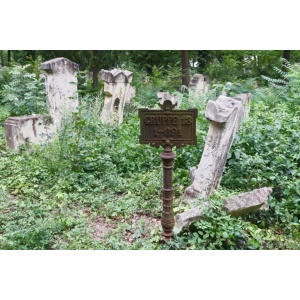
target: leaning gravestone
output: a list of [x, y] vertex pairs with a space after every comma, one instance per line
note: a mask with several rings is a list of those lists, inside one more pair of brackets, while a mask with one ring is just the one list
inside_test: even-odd
[[79, 69], [79, 65], [75, 63], [66, 58], [60, 57], [45, 62], [41, 64], [41, 69], [46, 72], [46, 83], [47, 99], [47, 103], [51, 117], [52, 117], [54, 126], [59, 127], [61, 126], [62, 120], [65, 116], [73, 112], [77, 111], [79, 103], [78, 104], [77, 85], [77, 73]]
[[103, 123], [111, 123], [118, 122], [119, 125], [123, 122], [123, 116], [124, 108], [126, 103], [130, 103], [135, 95], [135, 87], [131, 87], [132, 77], [133, 73], [126, 70], [124, 71], [118, 69], [114, 69], [110, 71], [105, 70], [101, 70], [100, 74], [102, 79], [104, 82], [104, 91], [105, 95], [104, 106], [100, 118]]
[[209, 101], [206, 108], [205, 117], [210, 121], [210, 125], [204, 149], [201, 160], [197, 168], [192, 168], [193, 173], [191, 177], [193, 180], [192, 184], [186, 190], [183, 197], [183, 202], [191, 204], [200, 198], [205, 199], [219, 186], [228, 154], [232, 144], [235, 134], [244, 117], [248, 116], [250, 108], [250, 102], [251, 94], [240, 94], [233, 98], [221, 96], [215, 101]]

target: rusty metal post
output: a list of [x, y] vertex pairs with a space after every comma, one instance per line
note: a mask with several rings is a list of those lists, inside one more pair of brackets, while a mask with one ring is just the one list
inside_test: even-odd
[[174, 109], [177, 103], [174, 104], [169, 93], [158, 93], [159, 97], [163, 99], [163, 104], [159, 103], [161, 110], [157, 110], [144, 108], [139, 108], [140, 126], [141, 133], [139, 139], [141, 144], [150, 144], [151, 146], [158, 147], [162, 146], [164, 150], [160, 155], [163, 163], [163, 209], [161, 223], [163, 230], [163, 235], [168, 241], [173, 235], [173, 230], [175, 222], [173, 207], [173, 192], [172, 181], [173, 163], [176, 155], [172, 150], [173, 146], [179, 148], [189, 144], [190, 145], [197, 145], [196, 128], [196, 120], [198, 113], [197, 109], [179, 110]]
[[166, 146], [160, 156], [162, 158], [163, 164], [163, 208], [161, 223], [163, 230], [163, 237], [169, 238], [173, 236], [173, 229], [175, 222], [173, 208], [173, 189], [172, 182], [173, 162], [176, 155], [172, 150], [170, 142], [166, 142]]

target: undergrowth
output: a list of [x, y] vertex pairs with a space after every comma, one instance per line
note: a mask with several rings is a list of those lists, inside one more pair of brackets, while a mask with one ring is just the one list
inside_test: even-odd
[[[161, 226], [147, 227], [146, 217], [160, 220], [162, 207], [161, 195], [162, 173], [160, 154], [162, 150], [139, 144], [140, 121], [138, 115], [138, 107], [157, 108], [155, 102], [157, 90], [150, 79], [139, 74], [140, 93], [133, 104], [126, 108], [123, 122], [120, 126], [101, 124], [100, 119], [104, 96], [101, 91], [96, 95], [82, 97], [79, 111], [66, 119], [60, 132], [46, 143], [38, 146], [23, 147], [17, 152], [6, 149], [4, 131], [0, 128], [0, 249], [7, 249], [283, 249], [300, 249], [299, 233], [300, 159], [298, 147], [300, 118], [296, 82], [299, 76], [289, 75], [290, 81], [293, 88], [287, 98], [282, 98], [273, 87], [257, 89], [253, 93], [250, 116], [241, 126], [233, 143], [226, 166], [220, 189], [212, 195], [210, 207], [205, 212], [206, 217], [191, 226], [167, 243], [161, 240]], [[194, 107], [198, 108], [197, 133], [198, 145], [175, 149], [176, 155], [173, 178], [175, 211], [180, 212], [185, 209], [180, 203], [185, 188], [190, 185], [189, 168], [199, 163], [209, 125], [204, 116], [207, 101], [216, 99], [218, 86], [207, 95], [191, 98], [179, 91], [182, 109]], [[270, 210], [236, 218], [226, 215], [221, 205], [230, 195], [269, 185], [274, 189], [269, 201]], [[100, 239], [95, 237], [95, 229], [93, 225], [100, 217], [110, 228]], [[156, 85], [166, 89], [173, 76], [162, 77], [154, 73]], [[11, 106], [1, 105], [0, 110], [0, 123], [11, 114]], [[132, 216], [141, 216], [133, 225]], [[125, 238], [129, 233], [133, 236], [130, 242]], [[238, 86], [244, 91], [248, 84]]]

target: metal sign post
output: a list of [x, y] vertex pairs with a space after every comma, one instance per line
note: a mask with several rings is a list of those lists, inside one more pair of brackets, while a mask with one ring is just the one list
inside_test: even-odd
[[170, 100], [165, 100], [163, 104], [159, 104], [162, 110], [144, 109], [139, 109], [140, 125], [140, 144], [149, 144], [152, 146], [157, 147], [162, 146], [165, 150], [160, 154], [163, 164], [163, 209], [161, 222], [163, 230], [163, 236], [170, 238], [173, 234], [173, 229], [175, 222], [173, 208], [173, 191], [172, 182], [173, 162], [176, 156], [172, 149], [175, 145], [178, 148], [190, 144], [197, 145], [196, 132], [196, 120], [198, 112], [198, 109], [178, 110], [174, 110], [175, 106]]

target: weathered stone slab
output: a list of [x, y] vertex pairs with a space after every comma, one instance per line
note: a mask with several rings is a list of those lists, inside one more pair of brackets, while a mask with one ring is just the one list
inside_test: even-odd
[[162, 104], [167, 100], [171, 101], [173, 105], [177, 105], [177, 101], [173, 95], [169, 94], [169, 92], [159, 92], [158, 91], [157, 96], [159, 100], [159, 103]]
[[201, 95], [208, 92], [210, 88], [209, 82], [209, 78], [208, 77], [201, 74], [195, 74], [192, 78], [189, 84], [189, 96], [197, 95]]
[[8, 148], [16, 150], [22, 145], [26, 143], [37, 144], [47, 140], [51, 135], [53, 131], [53, 126], [51, 123], [51, 117], [43, 115], [28, 115], [30, 116], [10, 117], [4, 122], [4, 126], [6, 138], [6, 143]]
[[45, 62], [41, 64], [41, 69], [46, 71], [46, 82], [47, 100], [47, 104], [49, 108], [49, 112], [53, 120], [54, 125], [58, 128], [60, 127], [63, 119], [65, 117], [71, 113], [77, 111], [79, 103], [78, 101], [77, 86], [77, 73], [79, 69], [79, 65], [75, 63], [64, 57], [60, 57]]
[[202, 207], [195, 207], [182, 213], [176, 215], [175, 218], [175, 229], [178, 233], [182, 231], [183, 229], [187, 227], [193, 223], [198, 221], [202, 218], [206, 218], [205, 217], [203, 214], [204, 208]]
[[209, 101], [206, 108], [205, 116], [210, 122], [210, 126], [208, 132], [204, 149], [200, 162], [197, 168], [193, 168], [191, 174], [192, 184], [186, 190], [183, 197], [183, 203], [187, 203], [191, 204], [200, 198], [205, 199], [219, 186], [228, 154], [232, 144], [235, 134], [244, 117], [249, 115], [251, 94], [241, 94], [233, 98], [221, 96], [215, 101]]
[[[263, 210], [268, 210], [269, 206], [267, 202], [269, 197], [272, 192], [272, 188], [268, 187], [262, 187], [264, 188], [257, 189], [250, 192], [240, 194], [232, 197], [224, 202], [223, 207], [227, 214], [236, 217], [244, 214], [253, 213]], [[205, 219], [205, 207], [209, 207], [209, 201], [205, 201], [201, 207], [197, 206], [175, 216], [175, 227], [178, 233], [192, 224], [192, 223], [197, 222], [201, 219]]]
[[103, 123], [111, 123], [118, 122], [120, 125], [123, 121], [123, 116], [124, 108], [126, 103], [131, 103], [132, 99], [135, 95], [135, 87], [132, 87], [131, 85], [133, 73], [126, 70], [124, 71], [118, 69], [114, 69], [110, 71], [105, 70], [101, 70], [100, 74], [102, 79], [104, 82], [104, 89], [105, 97], [103, 109], [100, 118]]
[[244, 214], [256, 212], [261, 209], [265, 210], [268, 209], [268, 204], [267, 202], [269, 197], [272, 192], [272, 187], [264, 187], [263, 188], [257, 189], [250, 192], [240, 194], [232, 197], [225, 202], [223, 206], [224, 210], [229, 214], [233, 216], [239, 216]]

